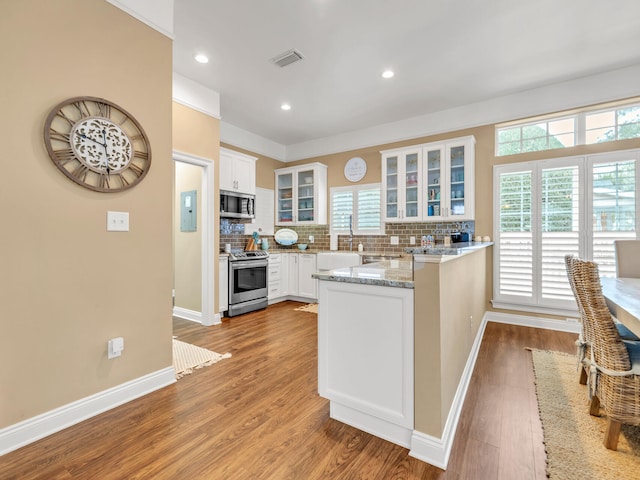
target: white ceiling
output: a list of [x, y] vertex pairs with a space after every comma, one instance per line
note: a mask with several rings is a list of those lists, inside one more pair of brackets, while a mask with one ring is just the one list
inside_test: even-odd
[[[438, 0], [175, 0], [174, 23], [174, 71], [220, 93], [221, 121], [287, 147], [480, 102], [626, 67], [640, 64], [640, 0], [605, 2], [598, 0]], [[304, 55], [304, 60], [283, 68], [273, 65], [269, 59], [294, 47]], [[205, 53], [211, 61], [204, 66], [193, 61], [195, 53]], [[380, 73], [388, 67], [397, 73], [391, 80], [382, 79]], [[293, 109], [287, 112], [279, 109], [282, 102], [290, 103]]]

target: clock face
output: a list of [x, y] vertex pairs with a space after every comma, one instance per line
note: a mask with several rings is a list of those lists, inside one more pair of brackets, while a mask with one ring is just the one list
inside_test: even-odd
[[113, 192], [125, 190], [134, 186], [142, 180], [149, 170], [151, 159], [149, 142], [140, 124], [122, 108], [106, 100], [93, 97], [77, 97], [65, 101], [53, 108], [46, 120], [44, 130], [45, 145], [54, 164], [68, 177], [75, 182], [94, 191], [105, 192]]

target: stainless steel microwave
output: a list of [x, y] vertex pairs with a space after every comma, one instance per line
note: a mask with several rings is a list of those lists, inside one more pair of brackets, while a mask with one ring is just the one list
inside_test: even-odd
[[251, 219], [255, 218], [255, 195], [220, 190], [220, 218], [238, 218]]

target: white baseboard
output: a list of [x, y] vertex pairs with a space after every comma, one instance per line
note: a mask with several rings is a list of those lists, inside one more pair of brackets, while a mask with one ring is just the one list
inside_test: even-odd
[[176, 382], [174, 367], [168, 367], [130, 381], [23, 421], [0, 430], [0, 456], [10, 452], [111, 409]]
[[509, 314], [490, 311], [486, 311], [485, 316], [488, 321], [537, 328], [573, 333], [580, 333], [581, 325], [578, 321], [562, 320], [557, 320], [546, 318], [515, 314]]
[[442, 439], [414, 430], [412, 435], [409, 455], [420, 460], [442, 469], [446, 469], [463, 405], [482, 341], [487, 321], [487, 315], [485, 312], [470, 352], [451, 406], [443, 432]]
[[188, 309], [180, 307], [174, 306], [173, 309], [173, 316], [187, 320], [203, 324], [202, 323], [203, 318], [202, 316], [202, 312], [195, 311]]
[[375, 436], [409, 449], [411, 443], [412, 429], [401, 426], [353, 408], [331, 401], [330, 404], [330, 417], [334, 419]]
[[173, 316], [198, 323], [204, 326], [209, 326], [221, 324], [222, 313], [216, 313], [210, 318], [206, 318], [201, 312], [190, 310], [185, 308], [173, 306]]

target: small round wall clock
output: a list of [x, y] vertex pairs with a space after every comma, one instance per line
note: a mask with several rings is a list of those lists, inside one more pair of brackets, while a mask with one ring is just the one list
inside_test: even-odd
[[360, 157], [352, 157], [346, 164], [344, 168], [344, 174], [345, 178], [351, 182], [357, 182], [361, 180], [365, 176], [367, 169], [367, 165], [365, 160]]
[[68, 99], [55, 106], [48, 115], [44, 127], [44, 142], [53, 163], [70, 179], [83, 187], [100, 192], [116, 192], [128, 189], [138, 184], [148, 173], [151, 162], [151, 148], [147, 137], [139, 122], [125, 110], [117, 105], [102, 98], [84, 96]]

